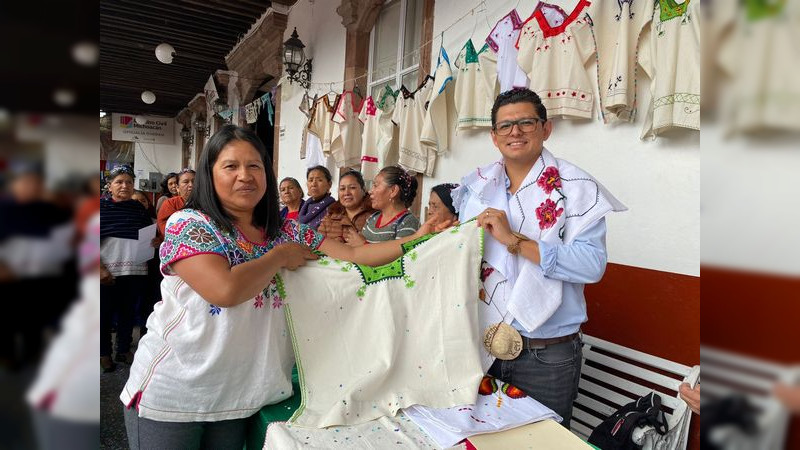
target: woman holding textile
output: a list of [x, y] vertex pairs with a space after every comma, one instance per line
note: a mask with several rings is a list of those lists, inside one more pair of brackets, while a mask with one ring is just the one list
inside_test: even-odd
[[348, 237], [353, 233], [359, 233], [366, 221], [375, 211], [371, 206], [371, 202], [366, 190], [364, 179], [360, 172], [351, 170], [341, 176], [338, 190], [339, 200], [331, 205], [319, 228], [320, 233], [327, 238], [337, 239], [341, 242], [348, 242]]
[[129, 441], [132, 448], [194, 448], [241, 449], [245, 439], [247, 419], [266, 405], [277, 403], [292, 395], [290, 373], [294, 361], [283, 310], [282, 283], [278, 274], [282, 268], [293, 270], [318, 257], [311, 250], [319, 250], [333, 258], [371, 265], [382, 265], [402, 255], [401, 244], [431, 231], [428, 223], [414, 235], [396, 242], [354, 248], [323, 236], [308, 225], [280, 219], [277, 184], [264, 144], [249, 130], [227, 125], [211, 137], [201, 155], [194, 191], [185, 208], [172, 215], [167, 222], [165, 240], [160, 249], [163, 299], [148, 320], [149, 333], [142, 338], [126, 385], [121, 395]]

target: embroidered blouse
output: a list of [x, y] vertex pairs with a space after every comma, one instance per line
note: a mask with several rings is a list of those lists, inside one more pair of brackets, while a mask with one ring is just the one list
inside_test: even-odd
[[126, 384], [119, 398], [126, 407], [137, 407], [140, 417], [167, 422], [216, 421], [248, 417], [264, 406], [282, 401], [292, 395], [291, 370], [294, 360], [282, 306], [285, 295], [279, 274], [255, 297], [236, 306], [225, 309], [207, 302], [172, 270], [175, 262], [201, 254], [213, 254], [225, 258], [231, 267], [260, 257], [281, 243], [296, 242], [317, 250], [323, 241], [323, 236], [311, 228], [293, 221], [284, 221], [277, 236], [271, 240], [251, 242], [238, 230], [233, 233], [224, 232], [206, 215], [194, 209], [184, 209], [173, 214], [167, 222], [165, 240], [160, 248], [161, 270], [165, 277], [161, 285], [162, 302], [157, 303], [147, 322], [148, 332], [141, 340]]
[[580, 0], [571, 13], [567, 14], [560, 7], [540, 1], [529, 18], [524, 23], [517, 43], [518, 53], [517, 62], [528, 75], [531, 81], [530, 88], [540, 96], [548, 112], [548, 117], [581, 118], [592, 118], [593, 104], [593, 85], [584, 66], [595, 52], [592, 25], [585, 11], [590, 4], [588, 0]]

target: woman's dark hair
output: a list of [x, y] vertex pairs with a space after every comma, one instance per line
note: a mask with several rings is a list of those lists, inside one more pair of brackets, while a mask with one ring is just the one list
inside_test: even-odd
[[496, 98], [491, 111], [491, 116], [492, 130], [496, 125], [497, 112], [499, 108], [508, 104], [521, 103], [528, 103], [532, 104], [537, 114], [540, 119], [547, 120], [547, 111], [540, 98], [534, 91], [526, 88], [515, 88], [501, 93]]
[[307, 179], [311, 172], [316, 170], [322, 172], [325, 177], [329, 183], [332, 183], [332, 177], [331, 173], [326, 167], [321, 165], [317, 165], [317, 166], [312, 167], [307, 170]]
[[291, 182], [301, 193], [301, 198], [305, 195], [303, 190], [298, 180], [292, 177], [284, 177], [278, 184], [279, 188], [284, 182]]
[[445, 183], [434, 186], [431, 191], [437, 195], [443, 204], [449, 211], [452, 215], [459, 216], [453, 204], [453, 200], [452, 198], [451, 191], [460, 186], [457, 184], [449, 183]]
[[208, 140], [201, 154], [193, 190], [185, 207], [199, 210], [206, 214], [221, 228], [230, 233], [234, 233], [234, 227], [231, 217], [224, 210], [216, 193], [213, 181], [213, 167], [223, 149], [233, 141], [243, 141], [252, 145], [260, 155], [263, 163], [266, 175], [266, 192], [262, 198], [255, 207], [253, 214], [253, 225], [263, 227], [269, 240], [273, 238], [278, 234], [280, 223], [278, 192], [275, 174], [272, 170], [272, 163], [262, 142], [252, 131], [232, 125], [225, 125]]
[[366, 185], [362, 175], [359, 171], [353, 170], [349, 170], [340, 176], [339, 179], [340, 181], [344, 178], [349, 176], [354, 177], [357, 181], [362, 190], [362, 191], [366, 193]]
[[177, 174], [173, 172], [169, 172], [162, 181], [160, 185], [161, 185], [161, 194], [170, 198], [174, 195], [170, 191], [168, 185], [170, 179], [177, 177]]
[[387, 166], [380, 170], [379, 174], [383, 175], [385, 183], [390, 186], [398, 186], [400, 189], [400, 198], [406, 207], [410, 206], [416, 196], [417, 187], [418, 183], [415, 177], [411, 175], [399, 166]]

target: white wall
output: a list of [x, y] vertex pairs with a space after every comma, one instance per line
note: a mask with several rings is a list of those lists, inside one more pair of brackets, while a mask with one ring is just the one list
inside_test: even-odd
[[[628, 207], [629, 211], [608, 217], [608, 246], [610, 262], [695, 276], [699, 275], [700, 241], [700, 171], [699, 132], [679, 130], [654, 141], [639, 140], [644, 117], [644, 109], [649, 103], [649, 81], [641, 78], [638, 83], [640, 108], [636, 121], [631, 124], [605, 125], [598, 120], [576, 122], [556, 120], [554, 132], [545, 145], [557, 156], [575, 163], [595, 176]], [[338, 2], [316, 2], [310, 8], [307, 1], [301, 1], [291, 10], [287, 35], [296, 25], [303, 41], [313, 17], [315, 26], [311, 48], [315, 57], [313, 80], [334, 80], [343, 78], [344, 30], [335, 9]], [[451, 152], [438, 160], [435, 175], [424, 179], [423, 205], [427, 204], [430, 187], [443, 182], [456, 182], [476, 167], [501, 158], [487, 131], [453, 131], [451, 135]], [[280, 144], [279, 177], [292, 176], [302, 179], [305, 173], [303, 162], [299, 158], [302, 117], [297, 108], [303, 90], [295, 89], [292, 95], [283, 100], [281, 125], [286, 127], [285, 138]], [[517, 4], [513, 1], [491, 1], [485, 17], [479, 12], [476, 19], [471, 15], [444, 33], [444, 46], [451, 58], [455, 57], [471, 34], [477, 42], [489, 32], [487, 21], [492, 25]], [[436, 0], [434, 14], [434, 41], [432, 62], [436, 61], [440, 32], [479, 2], [460, 0]], [[528, 18], [536, 2], [521, 2], [518, 11], [521, 17]], [[572, 2], [563, 0], [558, 2], [567, 9]], [[595, 66], [587, 68], [594, 75]]]
[[[174, 139], [173, 144], [168, 145], [136, 142], [134, 147], [135, 151], [134, 158], [134, 168], [138, 178], [142, 174], [141, 176], [147, 178], [150, 172], [159, 172], [164, 175], [170, 172], [176, 172], [181, 169], [182, 155], [182, 142], [180, 134], [181, 126], [176, 121], [174, 129]], [[136, 188], [139, 186], [137, 181]]]

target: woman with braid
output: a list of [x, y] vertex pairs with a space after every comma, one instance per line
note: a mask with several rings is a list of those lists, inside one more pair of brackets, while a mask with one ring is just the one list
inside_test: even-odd
[[355, 242], [374, 243], [402, 238], [414, 234], [420, 226], [419, 219], [406, 209], [411, 205], [416, 195], [417, 187], [417, 179], [398, 166], [389, 166], [382, 169], [374, 179], [370, 194], [373, 208], [379, 210], [368, 218], [361, 232], [360, 236], [353, 232], [346, 238], [351, 246]]

